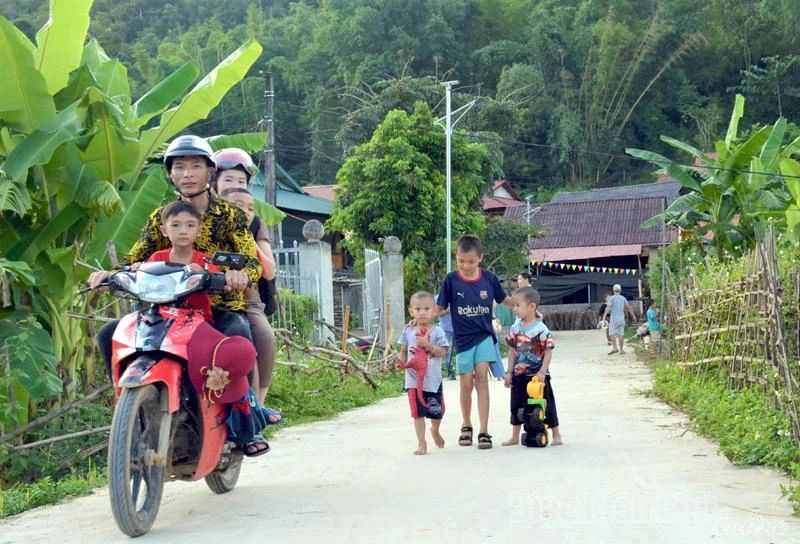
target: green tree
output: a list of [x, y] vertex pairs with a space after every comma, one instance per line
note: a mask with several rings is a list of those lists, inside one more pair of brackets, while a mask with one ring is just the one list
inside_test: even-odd
[[528, 239], [540, 233], [535, 227], [493, 216], [486, 219], [486, 228], [482, 238], [484, 249], [484, 258], [481, 265], [501, 277], [513, 276], [528, 267], [530, 258]]
[[[442, 270], [445, 260], [445, 137], [442, 130], [434, 125], [432, 113], [425, 103], [419, 102], [410, 116], [402, 110], [390, 111], [369, 142], [355, 148], [337, 174], [338, 185], [333, 214], [327, 224], [330, 228], [346, 233], [346, 244], [357, 260], [365, 247], [376, 247], [387, 236], [394, 235], [400, 237], [405, 255], [417, 254], [416, 262], [425, 264], [424, 276], [430, 285]], [[468, 143], [464, 134], [455, 133], [452, 143], [452, 231], [455, 237], [461, 233], [481, 233], [484, 226], [480, 199], [489, 187], [486, 175], [488, 165], [486, 148], [482, 144]]]

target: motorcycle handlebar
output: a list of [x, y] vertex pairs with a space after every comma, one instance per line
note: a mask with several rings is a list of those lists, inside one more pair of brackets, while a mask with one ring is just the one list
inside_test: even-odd
[[[226, 275], [222, 272], [207, 272], [206, 288], [203, 290], [210, 293], [221, 294], [225, 292], [226, 280]], [[105, 287], [116, 288], [116, 283], [113, 275], [103, 282], [95, 288], [90, 287], [88, 286], [78, 291], [80, 295], [86, 294], [87, 292]], [[248, 280], [247, 287], [250, 288], [253, 284], [252, 280]]]

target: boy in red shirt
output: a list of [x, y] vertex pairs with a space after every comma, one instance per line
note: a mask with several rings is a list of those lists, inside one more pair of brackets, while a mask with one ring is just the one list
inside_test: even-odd
[[[218, 268], [210, 262], [211, 258], [208, 254], [194, 249], [194, 243], [201, 232], [201, 214], [190, 202], [179, 200], [164, 207], [161, 216], [161, 233], [170, 240], [171, 248], [154, 252], [149, 258], [148, 262], [156, 261], [177, 263], [188, 265], [192, 271], [201, 271], [205, 269], [208, 262], [208, 270], [212, 272], [221, 272]], [[210, 298], [206, 293], [192, 293], [185, 298], [186, 306], [203, 314], [206, 321], [212, 321], [212, 314]]]

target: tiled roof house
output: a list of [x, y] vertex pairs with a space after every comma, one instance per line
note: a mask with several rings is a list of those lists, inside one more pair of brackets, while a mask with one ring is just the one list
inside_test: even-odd
[[[642, 223], [661, 212], [679, 196], [680, 185], [672, 179], [655, 183], [559, 194], [548, 204], [531, 206], [529, 224], [544, 227], [544, 236], [531, 239], [530, 257], [539, 274], [538, 288], [546, 303], [598, 302], [614, 283], [623, 285], [623, 293], [630, 298], [637, 298], [640, 275], [660, 246], [671, 243], [677, 237], [674, 229], [658, 227], [640, 229]], [[527, 224], [527, 206], [507, 208], [504, 217]], [[600, 272], [605, 268], [616, 273]], [[591, 272], [585, 267], [596, 267]], [[551, 263], [558, 263], [558, 267], [552, 267]]]

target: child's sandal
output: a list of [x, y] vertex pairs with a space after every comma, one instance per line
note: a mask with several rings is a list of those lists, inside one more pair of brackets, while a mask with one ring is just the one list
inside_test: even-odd
[[473, 431], [472, 427], [468, 426], [462, 426], [461, 431], [461, 435], [459, 436], [458, 443], [461, 446], [472, 446], [472, 439]]
[[492, 448], [492, 443], [491, 436], [487, 433], [479, 433], [478, 438], [478, 449], [488, 449]]

